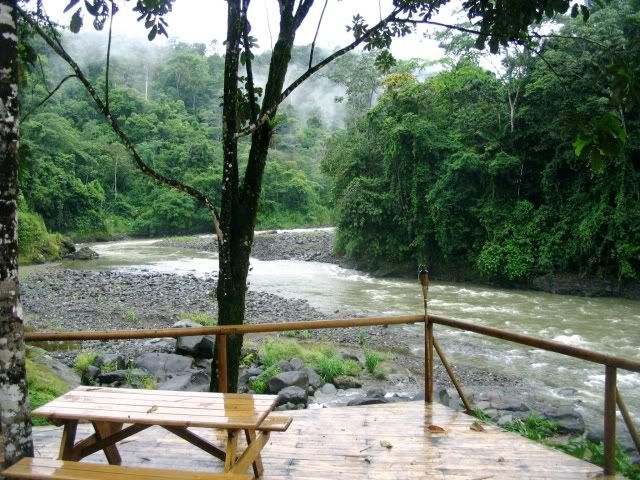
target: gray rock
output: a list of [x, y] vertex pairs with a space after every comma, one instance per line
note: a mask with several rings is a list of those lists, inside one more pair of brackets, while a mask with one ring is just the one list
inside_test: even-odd
[[194, 365], [199, 368], [203, 369], [207, 372], [210, 372], [211, 370], [212, 363], [212, 359], [211, 359], [198, 358], [194, 359]]
[[177, 322], [174, 323], [172, 327], [175, 328], [199, 328], [203, 326], [191, 320], [185, 319], [187, 320], [181, 320]]
[[65, 258], [76, 260], [89, 260], [94, 259], [99, 257], [98, 253], [88, 247], [85, 246], [73, 252], [68, 254]]
[[476, 402], [475, 407], [481, 410], [486, 410], [491, 408], [491, 403], [488, 401], [481, 400], [481, 401]]
[[317, 389], [323, 385], [322, 379], [318, 373], [313, 369], [309, 367], [304, 367], [301, 371], [305, 372], [307, 374], [309, 381], [309, 385], [313, 387], [315, 389]]
[[448, 389], [444, 388], [443, 388], [438, 391], [438, 396], [440, 403], [441, 403], [448, 406], [451, 400], [452, 396]]
[[120, 383], [130, 383], [139, 382], [143, 378], [149, 375], [149, 373], [142, 369], [137, 368], [133, 369], [124, 369], [111, 372], [102, 373], [98, 375], [98, 379], [101, 384], [111, 384], [115, 382]]
[[375, 396], [377, 397], [370, 397], [366, 396], [368, 397], [363, 397], [352, 400], [348, 402], [347, 406], [360, 406], [377, 404], [381, 404], [388, 403], [388, 400], [383, 397]]
[[333, 383], [337, 388], [342, 389], [357, 388], [361, 388], [362, 384], [353, 377], [349, 376], [339, 376], [334, 378]]
[[589, 431], [586, 436], [586, 439], [594, 443], [602, 443], [604, 440], [604, 434], [602, 429], [598, 429], [600, 430]]
[[52, 357], [43, 349], [37, 347], [27, 346], [27, 356], [33, 361], [43, 366], [53, 374], [62, 380], [71, 388], [77, 387], [81, 382], [80, 376], [72, 369], [57, 359]]
[[500, 410], [513, 412], [522, 411], [530, 411], [529, 407], [520, 401], [514, 399], [504, 398], [495, 398], [491, 403], [491, 407]]
[[336, 388], [333, 384], [329, 383], [325, 383], [320, 389], [320, 393], [327, 395], [334, 395], [338, 392]]
[[278, 369], [282, 372], [287, 372], [295, 370], [291, 365], [289, 361], [287, 360], [282, 360], [277, 363]]
[[499, 417], [497, 421], [497, 425], [502, 427], [503, 426], [509, 423], [513, 422], [514, 418], [512, 414], [507, 414]]
[[277, 393], [286, 387], [295, 386], [304, 390], [305, 392], [309, 384], [309, 379], [306, 372], [292, 371], [287, 371], [276, 375], [268, 380], [268, 389], [270, 393]]
[[95, 381], [100, 373], [100, 369], [93, 365], [89, 365], [84, 371], [82, 377], [82, 381], [81, 379], [83, 385], [92, 385]]
[[304, 363], [301, 359], [297, 358], [293, 358], [289, 360], [290, 367], [291, 365], [292, 370], [302, 370], [304, 367]]
[[308, 397], [306, 390], [296, 386], [290, 386], [281, 390], [278, 394], [278, 405], [286, 404], [290, 403], [295, 405], [302, 404], [306, 405]]
[[569, 397], [574, 397], [578, 392], [578, 390], [574, 388], [562, 388], [558, 390], [557, 389], [557, 393], [562, 396]]
[[215, 339], [213, 336], [189, 336], [187, 337], [178, 337], [176, 343], [176, 353], [182, 355], [188, 355], [197, 358], [202, 358], [209, 359], [213, 358], [213, 350]]
[[261, 375], [264, 371], [265, 370], [261, 367], [257, 367], [255, 366], [248, 369], [247, 372], [250, 376], [257, 376]]
[[293, 410], [297, 409], [295, 404], [289, 403], [287, 403], [276, 407], [275, 410], [278, 411], [282, 411]]
[[105, 365], [115, 366], [115, 369], [124, 369], [127, 367], [126, 362], [124, 356], [117, 354], [100, 354], [96, 356], [94, 361], [94, 365], [100, 368]]
[[542, 415], [542, 417], [556, 422], [559, 426], [560, 433], [577, 434], [582, 434], [585, 430], [585, 423], [581, 414], [577, 412], [570, 406], [562, 406], [562, 407], [551, 409], [547, 409]]
[[196, 392], [206, 392], [209, 390], [210, 382], [210, 377], [204, 371], [197, 371], [188, 373], [180, 374], [164, 382], [158, 386], [158, 390], [170, 390]]
[[374, 387], [369, 389], [366, 393], [366, 397], [371, 397], [369, 398], [376, 397], [380, 397], [384, 398], [386, 394], [385, 390], [383, 388], [379, 387]]
[[194, 359], [189, 357], [175, 354], [152, 352], [154, 353], [146, 353], [136, 358], [135, 363], [137, 367], [142, 368], [154, 375], [159, 382], [164, 382], [169, 378], [186, 371], [190, 370]]

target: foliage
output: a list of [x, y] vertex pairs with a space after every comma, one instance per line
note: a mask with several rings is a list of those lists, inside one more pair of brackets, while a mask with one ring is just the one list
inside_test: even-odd
[[61, 236], [58, 234], [50, 234], [47, 229], [41, 216], [36, 213], [23, 208], [19, 208], [18, 217], [19, 226], [18, 231], [19, 263], [23, 265], [58, 259], [61, 255]]
[[472, 411], [473, 416], [477, 418], [482, 421], [488, 422], [491, 421], [491, 417], [482, 410], [483, 409], [478, 408], [474, 408], [473, 413]]
[[334, 134], [328, 141], [322, 169], [331, 177], [338, 230], [336, 249], [372, 268], [429, 263], [435, 273], [459, 279], [486, 279], [521, 285], [536, 276], [564, 272], [622, 282], [640, 279], [640, 98], [637, 86], [640, 51], [633, 47], [640, 38], [638, 2], [615, 0], [592, 10], [589, 21], [565, 19], [559, 38], [546, 39], [539, 47], [544, 58], [512, 48], [504, 58], [506, 72], [499, 77], [481, 67], [477, 53], [469, 54], [469, 42], [454, 38], [458, 61], [446, 63], [441, 72], [422, 81], [408, 75], [391, 75], [377, 105], [346, 131]]
[[379, 373], [379, 364], [384, 358], [383, 356], [374, 352], [368, 350], [364, 350], [365, 366], [368, 372], [373, 375], [374, 374]]
[[190, 320], [203, 326], [213, 326], [217, 325], [217, 317], [208, 313], [204, 312], [191, 312], [189, 313], [184, 313], [180, 315], [180, 319]]
[[93, 365], [98, 354], [97, 352], [84, 352], [79, 354], [76, 358], [74, 365], [74, 370], [81, 376], [89, 366]]
[[360, 372], [360, 368], [356, 362], [339, 358], [333, 347], [325, 345], [317, 345], [301, 344], [294, 340], [290, 339], [279, 339], [277, 340], [269, 340], [264, 343], [260, 350], [260, 355], [263, 364], [267, 367], [273, 366], [282, 360], [287, 360], [295, 357], [301, 359], [307, 365], [317, 370], [324, 382], [331, 382], [336, 376], [347, 375], [358, 375]]
[[[554, 444], [553, 447], [563, 451], [573, 456], [590, 462], [597, 465], [604, 465], [604, 447], [603, 443], [595, 443], [586, 439], [574, 439], [565, 444]], [[616, 471], [630, 480], [640, 480], [640, 466], [632, 463], [630, 458], [619, 445], [616, 445]]]
[[[33, 410], [51, 401], [69, 391], [70, 387], [61, 379], [35, 358], [29, 358], [29, 355], [26, 359], [27, 382], [28, 386], [30, 408]], [[47, 420], [37, 417], [32, 418], [34, 426], [48, 425]]]
[[518, 418], [502, 426], [506, 430], [517, 433], [530, 439], [538, 441], [555, 435], [559, 429], [557, 422], [545, 419], [535, 415], [531, 415], [524, 420]]
[[264, 370], [258, 377], [253, 380], [249, 382], [249, 387], [255, 392], [259, 394], [267, 393], [268, 387], [268, 381], [274, 376], [280, 373], [280, 368], [276, 365], [271, 365]]

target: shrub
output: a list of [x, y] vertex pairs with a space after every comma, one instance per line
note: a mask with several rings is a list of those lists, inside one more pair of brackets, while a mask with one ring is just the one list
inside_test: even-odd
[[[32, 411], [62, 395], [71, 389], [68, 384], [53, 373], [44, 365], [38, 363], [36, 359], [26, 358], [26, 365], [27, 379], [30, 407]], [[48, 425], [48, 420], [38, 417], [33, 417], [33, 425], [37, 426]]]
[[86, 352], [84, 353], [80, 353], [76, 358], [74, 366], [74, 370], [81, 376], [87, 368], [91, 365], [93, 365], [98, 354], [95, 352]]
[[268, 386], [267, 384], [268, 380], [279, 373], [280, 373], [280, 369], [277, 365], [273, 365], [268, 367], [254, 380], [249, 383], [249, 387], [255, 392], [259, 394], [267, 392]]
[[365, 359], [365, 366], [368, 372], [373, 375], [378, 371], [379, 362], [384, 361], [384, 357], [374, 352], [366, 351], [365, 349], [364, 353]]
[[553, 421], [544, 419], [535, 415], [531, 415], [526, 420], [518, 419], [506, 424], [502, 427], [509, 431], [515, 432], [532, 440], [541, 440], [554, 435], [559, 431], [559, 425]]

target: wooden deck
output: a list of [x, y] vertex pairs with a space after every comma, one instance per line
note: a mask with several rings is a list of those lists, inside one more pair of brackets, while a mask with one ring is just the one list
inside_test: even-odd
[[[600, 468], [492, 426], [485, 426], [481, 433], [470, 428], [475, 419], [439, 404], [427, 405], [423, 401], [392, 404], [286, 412], [295, 418], [288, 432], [273, 434], [263, 453], [265, 479], [476, 479], [585, 479], [602, 478]], [[142, 432], [119, 444], [124, 465], [205, 471], [221, 471], [223, 464], [158, 427]], [[53, 458], [57, 456], [61, 429], [53, 427], [34, 428], [36, 455]], [[98, 452], [86, 460], [94, 462], [104, 462], [104, 454]], [[80, 425], [78, 434], [86, 434], [91, 428], [87, 425]], [[444, 433], [433, 432], [431, 426], [443, 427]], [[210, 437], [210, 431], [194, 429]], [[213, 439], [222, 444], [223, 438]]]

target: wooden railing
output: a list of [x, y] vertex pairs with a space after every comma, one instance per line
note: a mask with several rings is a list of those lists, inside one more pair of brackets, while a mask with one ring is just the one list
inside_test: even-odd
[[216, 326], [196, 328], [178, 328], [135, 330], [66, 332], [27, 332], [24, 339], [28, 342], [54, 341], [114, 340], [209, 335], [216, 335], [217, 348], [218, 382], [220, 391], [227, 391], [227, 358], [226, 347], [228, 335], [240, 335], [291, 331], [425, 323], [425, 401], [433, 402], [433, 361], [434, 351], [440, 358], [463, 402], [468, 412], [472, 412], [472, 407], [433, 333], [433, 325], [439, 325], [471, 332], [603, 365], [605, 370], [604, 415], [604, 475], [615, 475], [616, 404], [619, 409], [636, 447], [640, 453], [640, 440], [625, 403], [617, 387], [617, 369], [640, 373], [640, 362], [523, 334], [516, 333], [437, 315], [426, 314], [389, 317], [377, 317], [336, 320], [318, 320], [283, 323], [271, 323], [229, 326]]

